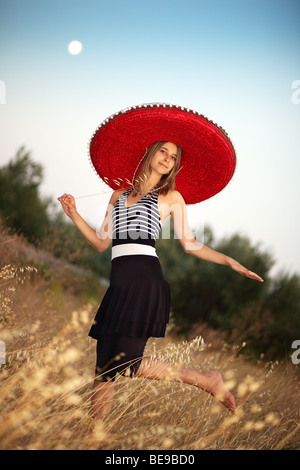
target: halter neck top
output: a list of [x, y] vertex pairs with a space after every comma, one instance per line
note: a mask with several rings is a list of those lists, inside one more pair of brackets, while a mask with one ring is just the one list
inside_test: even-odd
[[112, 214], [112, 226], [113, 230], [112, 239], [112, 247], [122, 244], [137, 244], [153, 246], [154, 247], [157, 239], [158, 239], [161, 228], [161, 223], [158, 205], [158, 194], [154, 194], [149, 197], [145, 196], [136, 203], [129, 207], [126, 206], [126, 199], [133, 189], [131, 187], [121, 195], [116, 202]]

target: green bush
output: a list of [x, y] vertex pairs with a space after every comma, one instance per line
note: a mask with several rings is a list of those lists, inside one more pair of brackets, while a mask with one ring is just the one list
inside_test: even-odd
[[252, 245], [248, 238], [237, 234], [224, 239], [217, 243], [213, 239], [212, 231], [207, 229], [207, 239], [204, 243], [210, 247], [235, 259], [243, 265], [260, 275], [266, 282], [261, 283], [240, 275], [228, 267], [204, 261], [194, 256], [185, 254], [178, 240], [174, 239], [173, 232], [170, 240], [158, 240], [157, 249], [165, 276], [171, 286], [171, 309], [174, 322], [180, 333], [189, 333], [195, 324], [204, 323], [215, 329], [219, 329], [227, 333], [228, 340], [235, 341], [246, 341], [248, 354], [257, 357], [261, 355], [268, 359], [275, 359], [285, 357], [289, 354], [293, 340], [300, 339], [299, 315], [300, 311], [300, 278], [296, 275], [282, 275], [275, 279], [271, 279], [269, 273], [274, 263], [272, 256], [258, 245]]
[[0, 168], [0, 217], [6, 220], [7, 225], [11, 227], [19, 233], [21, 233], [30, 241], [35, 241], [42, 238], [49, 228], [49, 219], [48, 210], [50, 203], [50, 199], [44, 199], [40, 196], [39, 189], [43, 176], [43, 169], [41, 165], [33, 161], [31, 157], [30, 152], [26, 152], [24, 147], [21, 147], [16, 154], [15, 158], [11, 160], [8, 164]]

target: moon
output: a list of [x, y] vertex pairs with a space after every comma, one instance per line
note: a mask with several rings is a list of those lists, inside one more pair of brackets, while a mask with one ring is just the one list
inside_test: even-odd
[[68, 50], [71, 55], [78, 55], [82, 50], [82, 43], [76, 40], [72, 41], [71, 41], [68, 46]]

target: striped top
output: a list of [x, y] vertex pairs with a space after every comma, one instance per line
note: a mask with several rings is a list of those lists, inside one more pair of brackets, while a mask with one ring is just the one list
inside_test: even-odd
[[113, 230], [112, 239], [112, 246], [128, 243], [141, 244], [155, 246], [155, 241], [158, 239], [161, 228], [161, 223], [158, 205], [158, 194], [154, 194], [149, 197], [144, 197], [132, 206], [126, 208], [126, 203], [127, 197], [133, 189], [130, 188], [121, 195], [116, 202], [112, 214], [112, 226]]

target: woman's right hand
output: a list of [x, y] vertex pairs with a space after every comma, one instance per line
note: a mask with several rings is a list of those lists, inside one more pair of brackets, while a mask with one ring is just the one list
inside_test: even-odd
[[67, 216], [71, 218], [75, 215], [77, 214], [76, 206], [75, 204], [75, 200], [73, 196], [66, 193], [56, 199], [61, 203], [63, 209]]

